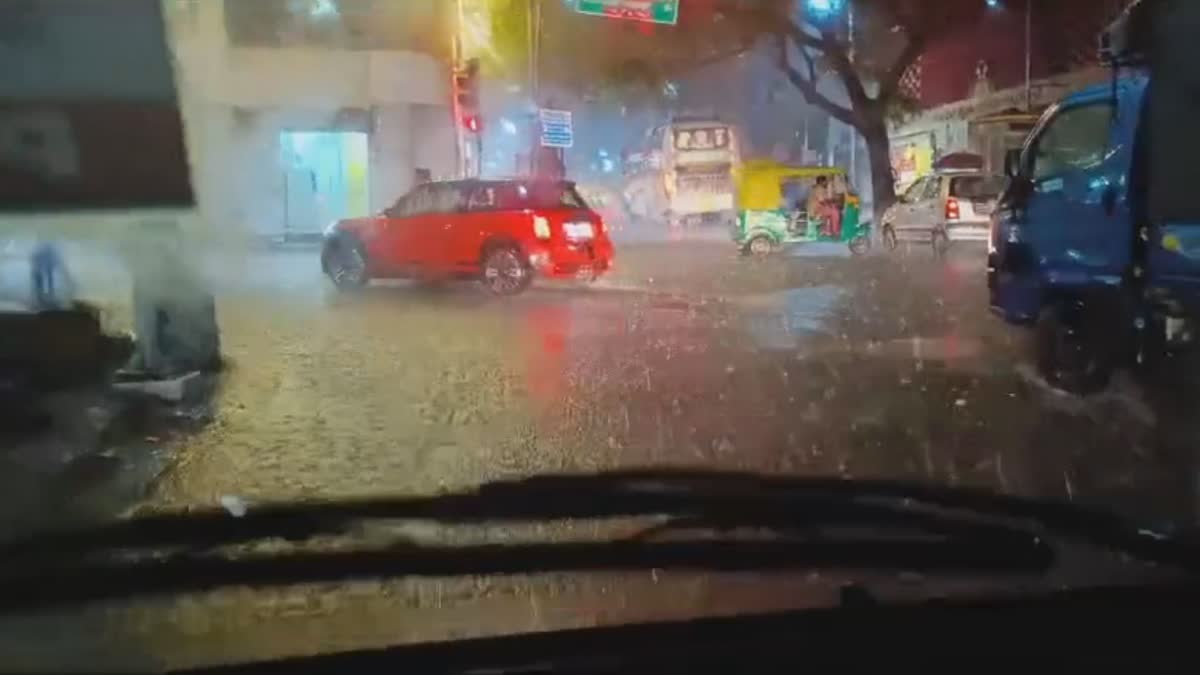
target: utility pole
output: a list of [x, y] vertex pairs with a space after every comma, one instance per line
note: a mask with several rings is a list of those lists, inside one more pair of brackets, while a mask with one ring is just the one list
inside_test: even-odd
[[540, 25], [540, 3], [536, 0], [528, 0], [527, 23], [528, 82], [531, 98], [538, 104], [538, 36]]
[[[531, 170], [534, 175], [540, 175], [542, 150], [541, 143], [541, 130], [540, 111], [548, 105], [541, 92], [541, 64], [543, 21], [541, 0], [528, 0], [529, 4], [527, 15], [527, 42], [529, 57], [529, 83], [530, 97], [536, 109], [531, 121], [530, 153], [531, 157]], [[561, 148], [554, 150], [560, 162], [565, 160], [563, 150]]]
[[[528, 0], [527, 17], [527, 27], [528, 85], [529, 97], [535, 108], [540, 108], [539, 86], [538, 81], [537, 52], [538, 30], [540, 22], [540, 10], [538, 0]], [[539, 175], [539, 117], [536, 111], [531, 116], [530, 124], [529, 169], [532, 176]]]
[[[452, 103], [452, 115], [455, 132], [456, 150], [456, 171], [458, 179], [468, 176], [468, 167], [466, 135], [461, 123], [461, 113], [457, 99], [457, 92], [452, 86], [452, 95], [454, 99]], [[454, 35], [452, 39], [452, 80], [455, 78], [464, 61], [464, 52], [463, 37], [465, 22], [465, 16], [463, 0], [456, 0], [455, 7]]]
[[1032, 10], [1033, 0], [1025, 0], [1025, 102], [1026, 113], [1032, 111], [1032, 40]]
[[[853, 0], [850, 0], [847, 4], [848, 44], [848, 59], [853, 66], [855, 58], [855, 35], [854, 31], [855, 27], [855, 12]], [[857, 183], [856, 164], [858, 137], [857, 129], [852, 126], [850, 129], [850, 160], [849, 175], [852, 184]]]

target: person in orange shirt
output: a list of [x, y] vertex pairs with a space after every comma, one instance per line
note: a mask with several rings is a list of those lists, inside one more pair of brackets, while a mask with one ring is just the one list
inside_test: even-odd
[[810, 218], [818, 218], [822, 220], [821, 231], [823, 236], [832, 237], [840, 237], [841, 225], [840, 210], [837, 205], [829, 185], [828, 179], [824, 176], [819, 176], [816, 181], [808, 197], [808, 212]]

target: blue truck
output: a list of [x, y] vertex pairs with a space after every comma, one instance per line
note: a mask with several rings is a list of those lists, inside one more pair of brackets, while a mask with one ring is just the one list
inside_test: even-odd
[[988, 257], [988, 284], [991, 309], [1010, 323], [1032, 327], [1038, 369], [1053, 385], [1081, 394], [1103, 389], [1115, 369], [1128, 366], [1149, 367], [1190, 346], [1196, 338], [1196, 319], [1200, 314], [1200, 178], [1200, 69], [1195, 39], [1200, 33], [1200, 3], [1193, 0], [1144, 0], [1134, 5], [1104, 34], [1101, 51], [1113, 69], [1113, 81], [1072, 94], [1046, 111], [1020, 150], [1011, 151], [1004, 162], [1009, 182], [991, 223]]

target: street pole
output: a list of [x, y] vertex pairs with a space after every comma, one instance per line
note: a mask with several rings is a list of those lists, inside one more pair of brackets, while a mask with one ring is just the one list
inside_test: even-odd
[[540, 75], [541, 55], [543, 20], [541, 6], [541, 0], [533, 0], [534, 6], [534, 62], [533, 66], [534, 80], [534, 90], [535, 94], [538, 98], [539, 105], [541, 104], [540, 93]]
[[855, 56], [855, 44], [854, 40], [855, 16], [854, 3], [850, 2], [847, 7], [848, 13], [848, 57], [851, 63], [853, 63]]
[[[452, 102], [452, 120], [455, 130], [456, 152], [456, 169], [457, 177], [464, 178], [469, 174], [465, 132], [463, 128], [457, 95], [452, 86], [452, 94], [455, 98]], [[456, 76], [458, 70], [465, 61], [464, 56], [463, 34], [465, 22], [463, 0], [456, 0], [455, 11], [455, 27], [452, 48], [452, 78]]]
[[1032, 111], [1032, 55], [1031, 51], [1032, 27], [1032, 8], [1033, 0], [1026, 0], [1025, 25], [1025, 104], [1026, 112]]
[[538, 0], [528, 0], [527, 23], [527, 51], [528, 85], [531, 97], [536, 102], [537, 85], [536, 46], [536, 33], [538, 21], [534, 14], [538, 11]]
[[[854, 38], [855, 16], [854, 5], [853, 0], [847, 3], [848, 21], [848, 59], [853, 66], [855, 56], [855, 43]], [[851, 184], [857, 183], [856, 165], [857, 145], [857, 130], [851, 125], [850, 132], [850, 162], [849, 173]]]
[[[538, 93], [536, 43], [537, 39], [538, 18], [534, 16], [538, 9], [538, 0], [528, 0], [527, 23], [528, 87], [530, 98], [535, 107], [540, 107]], [[539, 119], [536, 112], [532, 115], [530, 128], [529, 165], [531, 176], [539, 175]]]

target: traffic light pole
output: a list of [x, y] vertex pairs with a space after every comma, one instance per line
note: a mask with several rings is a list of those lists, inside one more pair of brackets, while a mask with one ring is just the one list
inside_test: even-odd
[[[535, 106], [540, 109], [541, 105], [539, 86], [538, 60], [540, 25], [540, 5], [539, 0], [528, 0], [527, 17], [528, 82], [530, 97]], [[537, 114], [535, 113], [530, 127], [529, 168], [531, 176], [539, 175], [540, 137], [540, 125]]]
[[460, 164], [460, 176], [465, 177], [479, 176], [482, 168], [482, 138], [483, 124], [481, 114], [479, 88], [480, 63], [478, 59], [472, 58], [466, 60], [455, 69], [452, 80], [455, 127], [462, 160]]
[[452, 122], [454, 126], [455, 136], [456, 166], [455, 171], [459, 179], [465, 177], [467, 172], [467, 156], [464, 130], [461, 123], [462, 115], [460, 108], [458, 92], [458, 74], [464, 60], [463, 38], [465, 22], [463, 0], [456, 0], [455, 7], [455, 30], [452, 42], [451, 92], [452, 100]]
[[457, 163], [456, 172], [460, 178], [476, 177], [482, 174], [482, 135], [483, 125], [480, 102], [480, 61], [468, 55], [464, 47], [464, 28], [466, 22], [464, 0], [456, 0], [457, 29], [453, 41], [452, 110], [456, 141]]

